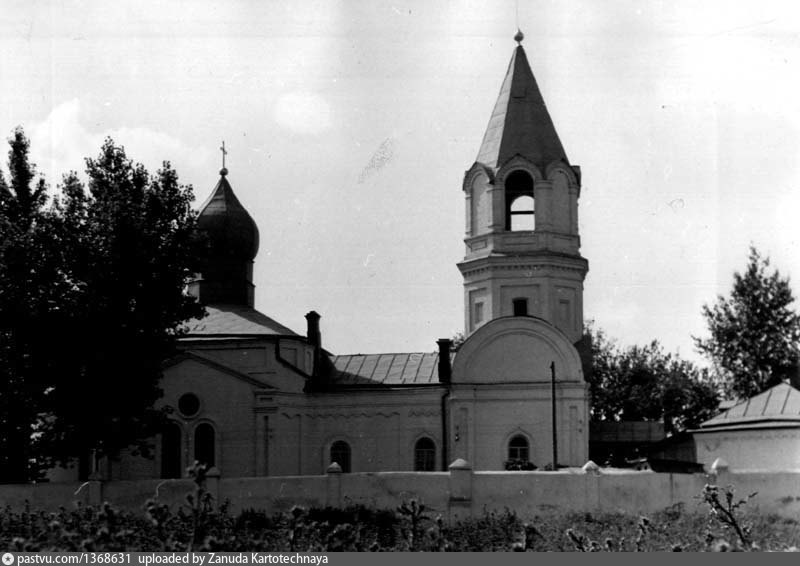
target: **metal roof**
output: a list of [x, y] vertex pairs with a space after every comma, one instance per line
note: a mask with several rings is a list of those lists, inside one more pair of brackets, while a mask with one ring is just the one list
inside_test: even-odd
[[243, 305], [207, 305], [206, 310], [208, 315], [204, 318], [190, 322], [187, 338], [200, 337], [259, 336], [299, 336], [295, 332], [256, 310]]
[[739, 403], [700, 425], [701, 431], [711, 429], [718, 430], [722, 428], [734, 427], [739, 428], [769, 421], [778, 424], [786, 425], [793, 422], [800, 423], [800, 391], [792, 387], [789, 383], [783, 382], [751, 398]]
[[511, 60], [476, 160], [489, 167], [496, 168], [501, 166], [515, 155], [520, 154], [541, 168], [552, 162], [562, 160], [568, 164], [568, 160], [529, 64], [524, 50], [520, 44], [515, 50]]
[[439, 353], [408, 353], [366, 354], [332, 356], [332, 361], [335, 369], [330, 378], [331, 383], [337, 385], [376, 385], [383, 386], [406, 385], [438, 385], [438, 365]]
[[228, 256], [232, 255], [236, 256], [243, 255], [251, 260], [256, 257], [259, 246], [259, 233], [256, 223], [235, 195], [231, 186], [225, 177], [227, 173], [224, 169], [215, 188], [201, 207], [198, 219], [198, 228], [208, 234], [213, 251]]

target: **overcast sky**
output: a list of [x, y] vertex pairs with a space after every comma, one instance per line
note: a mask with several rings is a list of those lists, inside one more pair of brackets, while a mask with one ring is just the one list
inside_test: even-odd
[[582, 166], [583, 186], [579, 207], [582, 253], [591, 263], [584, 294], [585, 315], [624, 345], [659, 339], [668, 349], [697, 360], [690, 335], [705, 334], [701, 306], [730, 289], [733, 271], [744, 267], [751, 241], [794, 281], [800, 279], [800, 168], [800, 6], [796, 2], [592, 1], [506, 1], [228, 1], [42, 2], [0, 0], [0, 133], [6, 138], [20, 124], [32, 139], [34, 160], [52, 185], [68, 170], [83, 170], [83, 157], [96, 155], [105, 135], [126, 147], [129, 156], [155, 170], [163, 159], [171, 160], [183, 182], [193, 184], [199, 205], [219, 179], [221, 139], [228, 147], [229, 182], [258, 225], [262, 242], [255, 266], [256, 308], [302, 334], [305, 313], [314, 308], [322, 315], [323, 344], [334, 353], [432, 351], [436, 340], [463, 330], [462, 280], [455, 264], [463, 258], [464, 212], [462, 178], [474, 161], [512, 52], [517, 24], [527, 36], [523, 44], [570, 162]]

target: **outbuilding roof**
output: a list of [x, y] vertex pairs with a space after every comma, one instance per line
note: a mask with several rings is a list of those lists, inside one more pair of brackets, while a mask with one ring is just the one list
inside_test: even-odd
[[758, 425], [762, 426], [771, 423], [777, 426], [785, 426], [794, 423], [800, 424], [800, 390], [793, 387], [788, 383], [783, 382], [751, 398], [737, 404], [709, 420], [701, 424], [699, 432], [732, 428], [748, 428]]

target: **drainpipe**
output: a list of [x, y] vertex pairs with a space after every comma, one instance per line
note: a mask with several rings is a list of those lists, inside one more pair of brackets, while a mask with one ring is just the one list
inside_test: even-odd
[[557, 472], [558, 466], [557, 459], [558, 459], [557, 436], [556, 394], [556, 387], [555, 364], [553, 360], [550, 365], [551, 373], [551, 394], [552, 408], [551, 412], [552, 416], [552, 432], [553, 454], [553, 470]]
[[448, 440], [448, 401], [450, 393], [450, 387], [452, 375], [452, 369], [450, 359], [450, 353], [452, 346], [452, 340], [448, 339], [441, 339], [437, 341], [439, 349], [438, 374], [439, 382], [446, 386], [446, 389], [442, 395], [440, 413], [441, 411], [441, 429], [442, 449], [441, 453], [442, 465], [442, 470], [447, 472], [449, 463], [448, 458], [449, 443]]

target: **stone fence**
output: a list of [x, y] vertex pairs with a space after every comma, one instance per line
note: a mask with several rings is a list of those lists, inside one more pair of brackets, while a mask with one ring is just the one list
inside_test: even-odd
[[[600, 469], [590, 462], [581, 469], [568, 469], [555, 472], [538, 471], [490, 472], [473, 470], [465, 460], [455, 460], [447, 472], [415, 472], [343, 473], [334, 463], [323, 476], [305, 476], [225, 478], [214, 468], [209, 473], [205, 486], [217, 502], [228, 502], [233, 513], [250, 508], [274, 512], [288, 510], [293, 506], [340, 507], [359, 504], [375, 508], [395, 508], [403, 501], [418, 499], [433, 513], [440, 513], [451, 520], [507, 509], [525, 517], [565, 511], [650, 513], [681, 503], [688, 510], [703, 510], [698, 497], [706, 483], [735, 487], [737, 495], [742, 497], [757, 492], [747, 508], [797, 518], [800, 514], [800, 472], [735, 472], [718, 460], [708, 474], [672, 474], [641, 471]], [[191, 479], [90, 482], [79, 484], [50, 483], [0, 486], [0, 505], [21, 509], [28, 503], [32, 509], [70, 508], [76, 504], [94, 505], [107, 501], [122, 509], [141, 510], [148, 499], [156, 499], [177, 508], [196, 487]]]

